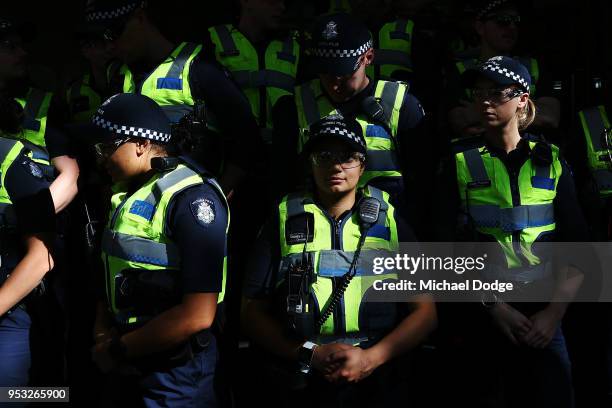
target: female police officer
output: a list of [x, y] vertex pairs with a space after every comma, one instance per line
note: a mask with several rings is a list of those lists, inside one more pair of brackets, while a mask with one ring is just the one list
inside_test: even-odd
[[[372, 284], [372, 270], [354, 259], [360, 251], [362, 259], [369, 259], [377, 251], [398, 251], [398, 241], [414, 241], [412, 233], [390, 203], [388, 194], [371, 186], [357, 191], [358, 180], [364, 170], [366, 149], [360, 126], [355, 120], [348, 122], [337, 114], [323, 119], [311, 127], [311, 137], [307, 145], [314, 183], [313, 190], [286, 196], [279, 205], [275, 216], [263, 229], [248, 270], [242, 319], [245, 330], [255, 342], [286, 361], [299, 362], [303, 372], [314, 371], [310, 391], [301, 397], [302, 402], [310, 400], [310, 406], [336, 406], [340, 403], [374, 406], [387, 404], [392, 393], [376, 387], [383, 383], [391, 389], [393, 382], [378, 377], [385, 371], [379, 367], [419, 344], [435, 326], [436, 318], [435, 307], [426, 295], [415, 300], [411, 314], [403, 319], [399, 318], [397, 304], [362, 302]], [[359, 386], [340, 387], [329, 384], [362, 382]], [[367, 208], [380, 210], [372, 219], [366, 216]], [[358, 265], [356, 274], [347, 276], [352, 264]], [[280, 299], [282, 305], [275, 310], [273, 299]], [[275, 393], [281, 388], [275, 383]]]
[[0, 386], [27, 386], [31, 361], [30, 346], [30, 331], [31, 321], [27, 305], [27, 297], [41, 282], [46, 273], [53, 268], [53, 259], [50, 253], [50, 243], [53, 239], [52, 234], [55, 230], [55, 210], [48, 183], [45, 179], [41, 168], [27, 157], [28, 151], [21, 142], [1, 136], [19, 127], [18, 118], [10, 113], [16, 111], [12, 98], [0, 97], [0, 285], [0, 358], [2, 365], [0, 372]]
[[117, 94], [101, 105], [92, 121], [104, 133], [105, 141], [95, 146], [104, 159], [104, 163], [114, 182], [110, 216], [102, 240], [103, 261], [105, 268], [107, 303], [99, 302], [95, 333], [94, 359], [103, 372], [127, 365], [139, 372], [137, 389], [146, 406], [216, 406], [212, 384], [216, 361], [216, 343], [210, 329], [219, 302], [223, 300], [226, 267], [225, 250], [229, 215], [224, 195], [215, 181], [207, 177], [205, 172], [188, 163], [189, 159], [172, 158], [173, 149], [168, 121], [160, 107], [148, 97], [136, 94]]
[[[528, 70], [520, 62], [507, 57], [497, 56], [466, 72], [464, 79], [472, 90], [475, 106], [480, 113], [486, 131], [483, 146], [457, 153], [440, 185], [444, 191], [438, 200], [438, 216], [448, 230], [441, 229], [440, 238], [445, 241], [457, 240], [455, 228], [458, 214], [468, 240], [497, 242], [501, 262], [500, 277], [528, 289], [526, 282], [542, 282], [552, 277], [551, 263], [542, 259], [536, 243], [546, 241], [580, 241], [588, 239], [588, 234], [576, 197], [571, 173], [554, 145], [520, 132], [530, 125], [535, 115], [535, 106], [529, 96], [531, 80]], [[556, 279], [551, 303], [505, 303], [497, 297], [483, 299], [483, 305], [497, 329], [493, 331], [488, 323], [477, 329], [475, 352], [484, 357], [482, 366], [474, 363], [474, 354], [469, 354], [469, 366], [476, 366], [477, 379], [471, 380], [471, 387], [481, 396], [492, 391], [510, 406], [525, 406], [526, 395], [530, 395], [529, 406], [571, 406], [572, 397], [569, 360], [560, 323], [567, 307], [581, 283], [582, 275], [574, 271], [567, 272], [567, 277]], [[504, 392], [498, 387], [490, 387], [486, 380], [505, 380]], [[494, 374], [503, 372], [501, 379]], [[496, 276], [484, 276], [492, 280]]]

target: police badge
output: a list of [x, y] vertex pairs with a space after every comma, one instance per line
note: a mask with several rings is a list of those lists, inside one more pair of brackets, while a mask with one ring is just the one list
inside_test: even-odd
[[338, 34], [337, 29], [336, 23], [333, 21], [331, 21], [327, 23], [326, 27], [323, 31], [322, 33], [323, 37], [324, 38], [329, 41], [337, 37]]
[[191, 203], [191, 209], [193, 214], [197, 221], [200, 225], [207, 226], [213, 223], [215, 219], [215, 213], [214, 204], [212, 200], [206, 199], [198, 199]]

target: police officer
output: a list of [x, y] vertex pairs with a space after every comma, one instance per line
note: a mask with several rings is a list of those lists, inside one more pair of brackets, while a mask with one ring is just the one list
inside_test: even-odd
[[[468, 69], [477, 65], [496, 55], [511, 55], [515, 50], [519, 35], [519, 30], [523, 16], [519, 12], [517, 2], [512, 0], [485, 0], [477, 3], [476, 17], [474, 27], [480, 39], [480, 46], [474, 51], [476, 55], [464, 57], [454, 62], [454, 66], [450, 68], [447, 73], [446, 107], [448, 114], [448, 121], [453, 134], [457, 137], [467, 137], [482, 134], [482, 129], [477, 112], [471, 109], [470, 94], [461, 84], [460, 75]], [[559, 126], [560, 114], [560, 105], [558, 100], [550, 95], [552, 90], [543, 77], [538, 60], [534, 58], [515, 57], [527, 68], [532, 79], [530, 92], [531, 96], [538, 107], [538, 112], [532, 126], [541, 129], [555, 129]]]
[[[395, 393], [387, 392], [397, 385], [397, 379], [387, 375], [386, 363], [418, 345], [434, 327], [436, 320], [435, 308], [427, 295], [415, 299], [413, 312], [407, 317], [401, 316], [397, 304], [389, 303], [380, 304], [364, 303], [361, 296], [367, 296], [367, 273], [348, 278], [347, 272], [356, 251], [366, 258], [374, 251], [398, 251], [399, 241], [414, 241], [413, 233], [390, 202], [389, 194], [372, 186], [358, 187], [369, 158], [361, 127], [356, 121], [332, 115], [314, 123], [304, 153], [309, 159], [313, 183], [311, 188], [284, 196], [275, 214], [263, 228], [252, 254], [244, 290], [242, 326], [254, 342], [286, 362], [300, 363], [302, 372], [313, 372], [309, 387], [296, 397], [305, 406], [388, 406]], [[360, 218], [358, 210], [368, 199], [380, 204], [376, 225], [367, 227]], [[271, 380], [275, 392], [282, 392], [281, 385], [286, 386], [291, 374]], [[343, 388], [340, 384], [357, 383], [360, 385]], [[274, 398], [269, 392], [265, 397]]]
[[220, 181], [226, 191], [232, 190], [245, 174], [249, 160], [248, 153], [255, 150], [258, 132], [257, 125], [251, 113], [249, 104], [225, 71], [203, 58], [202, 53], [213, 50], [202, 50], [202, 45], [186, 42], [174, 44], [163, 35], [151, 19], [144, 0], [128, 0], [100, 1], [96, 0], [89, 4], [86, 13], [86, 19], [91, 23], [104, 25], [104, 37], [112, 43], [114, 56], [122, 63], [109, 66], [109, 95], [119, 92], [143, 94], [156, 101], [164, 110], [172, 122], [177, 123], [186, 113], [193, 112], [197, 106], [199, 112], [205, 112], [205, 117], [200, 118], [214, 133], [205, 141], [212, 145], [206, 158], [210, 171], [222, 174]]
[[[26, 69], [26, 60], [27, 54], [24, 49], [23, 40], [31, 37], [28, 26], [15, 24], [5, 19], [0, 19], [0, 66], [0, 90], [13, 97], [19, 104], [23, 113], [21, 125], [17, 132], [4, 135], [19, 139], [31, 152], [30, 157], [41, 166], [48, 180], [53, 182], [51, 188], [57, 213], [67, 207], [77, 193], [77, 181], [79, 170], [76, 160], [72, 157], [68, 139], [58, 128], [62, 125], [63, 115], [60, 103], [52, 103], [53, 94], [29, 86], [29, 80]], [[55, 115], [49, 114], [55, 108]]]
[[262, 130], [262, 137], [269, 145], [272, 141], [270, 113], [277, 100], [283, 95], [293, 95], [300, 56], [300, 49], [295, 32], [282, 33], [282, 20], [284, 9], [284, 1], [247, 0], [241, 2], [240, 15], [237, 27], [232, 24], [219, 25], [209, 28], [210, 37], [215, 47], [216, 59], [231, 72], [234, 79], [248, 98], [252, 111]]
[[[117, 94], [101, 105], [92, 122], [102, 132], [103, 141], [95, 146], [104, 160], [104, 165], [115, 183], [108, 222], [102, 240], [102, 259], [105, 267], [106, 299], [99, 302], [95, 331], [94, 360], [103, 372], [111, 372], [115, 377], [127, 372], [136, 373], [137, 384], [120, 377], [146, 406], [216, 406], [213, 384], [216, 362], [216, 341], [211, 329], [218, 303], [223, 302], [226, 270], [226, 236], [229, 220], [227, 203], [219, 185], [202, 169], [170, 154], [177, 151], [175, 144], [185, 150], [191, 143], [187, 138], [173, 141], [167, 116], [151, 98], [136, 94]], [[127, 396], [121, 394], [118, 399], [122, 404]]]
[[99, 106], [102, 102], [101, 95], [105, 90], [107, 81], [106, 74], [107, 67], [112, 58], [111, 49], [111, 45], [103, 38], [103, 27], [90, 24], [82, 23], [77, 29], [75, 35], [79, 45], [81, 55], [87, 63], [87, 67], [81, 77], [69, 84], [66, 94], [66, 99], [69, 107], [70, 123], [88, 123]]
[[[31, 318], [28, 306], [31, 300], [40, 293], [42, 279], [53, 267], [52, 244], [55, 231], [55, 209], [48, 182], [44, 177], [42, 169], [28, 157], [29, 151], [22, 143], [16, 140], [0, 136], [0, 169], [2, 173], [2, 182], [0, 186], [0, 208], [1, 218], [0, 236], [0, 253], [2, 261], [0, 268], [0, 356], [3, 368], [0, 372], [0, 386], [7, 387], [25, 386], [29, 384], [31, 360], [30, 342], [35, 339], [30, 334]], [[1, 105], [0, 134], [14, 130], [7, 119], [10, 114], [18, 111], [16, 102], [11, 97], [3, 97]], [[13, 126], [20, 118], [13, 117]]]
[[[439, 184], [437, 212], [444, 228], [440, 230], [440, 241], [464, 240], [499, 243], [500, 275], [484, 276], [492, 280], [503, 276], [506, 281], [538, 283], [551, 278], [550, 261], [541, 260], [534, 243], [553, 241], [588, 241], [588, 231], [577, 201], [572, 175], [557, 147], [529, 134], [519, 134], [534, 120], [535, 106], [530, 97], [531, 78], [528, 71], [519, 61], [503, 56], [496, 56], [464, 74], [466, 85], [472, 93], [486, 131], [482, 145], [457, 153], [448, 164]], [[481, 327], [468, 326], [475, 331], [469, 338], [473, 342], [462, 368], [463, 375], [474, 366], [470, 384], [478, 383], [473, 397], [479, 399], [492, 398], [491, 406], [524, 406], [526, 400], [538, 406], [572, 407], [571, 369], [561, 325], [566, 310], [581, 284], [582, 274], [570, 268], [567, 278], [556, 279], [551, 303], [505, 303], [499, 297], [483, 299], [482, 311], [486, 310], [491, 319], [479, 320]], [[492, 360], [499, 369], [489, 370]], [[459, 321], [466, 325], [469, 320], [464, 317]], [[522, 290], [528, 290], [531, 284], [525, 284]], [[503, 390], [494, 384], [504, 384]], [[470, 320], [478, 316], [470, 313]]]
[[[418, 100], [408, 92], [407, 85], [403, 83], [371, 80], [366, 74], [366, 69], [372, 62], [374, 55], [370, 33], [364, 25], [350, 15], [340, 13], [320, 17], [312, 27], [312, 40], [310, 52], [312, 70], [318, 74], [316, 79], [296, 87], [294, 102], [286, 97], [279, 101], [273, 115], [276, 131], [294, 145], [285, 147], [288, 154], [292, 148], [300, 153], [309, 137], [309, 125], [332, 113], [339, 113], [346, 117], [356, 118], [361, 125], [367, 144], [369, 158], [363, 177], [359, 179], [360, 187], [369, 184], [389, 193], [393, 200], [404, 200], [405, 182], [410, 191], [417, 182], [427, 184], [427, 176], [433, 163], [416, 152], [428, 150], [427, 146], [431, 141], [424, 132], [424, 112]], [[293, 175], [284, 183], [294, 185], [297, 176]], [[287, 169], [295, 161], [293, 156], [288, 156]], [[407, 194], [412, 202], [417, 201]]]

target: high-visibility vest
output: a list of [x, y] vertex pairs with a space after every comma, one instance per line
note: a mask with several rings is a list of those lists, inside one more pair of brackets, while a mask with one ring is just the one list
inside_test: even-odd
[[234, 79], [248, 99], [253, 113], [261, 128], [272, 129], [271, 113], [274, 106], [280, 97], [293, 94], [299, 59], [299, 46], [295, 34], [289, 35], [284, 41], [274, 40], [269, 43], [263, 55], [258, 55], [257, 50], [245, 36], [232, 24], [209, 27], [211, 39], [215, 46], [215, 53], [217, 60], [231, 72]]
[[605, 107], [601, 105], [594, 107], [590, 107], [579, 112], [579, 117], [585, 139], [588, 163], [589, 168], [594, 178], [601, 196], [606, 197], [612, 195], [612, 138], [612, 133], [609, 133], [611, 126], [609, 118]]
[[[348, 271], [361, 235], [358, 212], [352, 213], [340, 222], [334, 220], [314, 202], [312, 194], [299, 193], [285, 196], [279, 205], [280, 249], [282, 259], [280, 268], [281, 276], [285, 276], [287, 268], [293, 263], [302, 259], [304, 250], [313, 261], [314, 278], [311, 287], [313, 313], [316, 321], [332, 295], [337, 278], [341, 277]], [[321, 327], [317, 337], [340, 335], [368, 334], [368, 332], [379, 332], [391, 329], [396, 323], [393, 305], [387, 305], [389, 313], [368, 314], [368, 304], [362, 301], [376, 280], [397, 279], [397, 274], [384, 272], [377, 275], [372, 272], [373, 259], [384, 253], [397, 253], [399, 246], [394, 208], [389, 202], [389, 194], [370, 186], [364, 189], [364, 195], [378, 199], [382, 205], [377, 223], [368, 230], [355, 275], [346, 289], [338, 307], [342, 312], [332, 314]], [[288, 238], [293, 236], [290, 225], [297, 219], [309, 214], [313, 216], [314, 224], [311, 241], [309, 237], [293, 242]]]
[[150, 73], [143, 83], [137, 86], [127, 65], [111, 64], [107, 73], [110, 83], [114, 80], [116, 75], [122, 76], [122, 93], [138, 93], [150, 97], [162, 108], [172, 123], [177, 123], [183, 116], [192, 111], [195, 102], [192, 96], [189, 81], [190, 66], [195, 57], [201, 52], [202, 46], [192, 43], [183, 42], [173, 50], [166, 60]]
[[[532, 245], [545, 235], [555, 231], [554, 201], [557, 185], [562, 172], [558, 148], [551, 144], [552, 161], [551, 165], [536, 165], [531, 158], [525, 161], [516, 177], [511, 177], [501, 159], [491, 155], [485, 146], [456, 154], [457, 179], [463, 212], [467, 217], [463, 222], [470, 223], [479, 233], [492, 236], [500, 245], [506, 259], [507, 267], [511, 273], [504, 278], [520, 281], [528, 281], [542, 278], [551, 271], [532, 251]], [[529, 141], [529, 146], [532, 150], [537, 142]]]
[[[139, 312], [144, 305], [132, 303], [128, 304], [121, 300], [126, 290], [121, 284], [129, 273], [133, 273], [169, 271], [174, 282], [180, 269], [180, 253], [176, 244], [167, 234], [167, 227], [168, 206], [174, 196], [188, 187], [204, 183], [211, 185], [223, 198], [228, 215], [228, 223], [226, 231], [229, 226], [229, 210], [222, 190], [214, 180], [204, 177], [185, 165], [181, 164], [173, 170], [155, 175], [133, 194], [128, 195], [127, 191], [116, 186], [116, 191], [112, 198], [112, 204], [108, 223], [104, 232], [102, 243], [102, 259], [105, 266], [107, 297], [110, 309], [118, 324], [125, 327], [141, 324], [153, 317]], [[223, 264], [223, 286], [218, 298], [219, 304], [224, 299], [227, 264], [227, 255]]]
[[91, 74], [87, 73], [80, 79], [74, 82], [69, 88], [66, 93], [66, 99], [68, 102], [72, 123], [87, 123], [90, 121], [97, 109], [102, 104], [101, 96], [93, 89], [91, 81]]
[[48, 113], [53, 94], [36, 88], [30, 88], [26, 98], [15, 98], [15, 100], [23, 108], [24, 114], [22, 129], [19, 133], [11, 136], [16, 138], [21, 141], [30, 152], [28, 155], [33, 161], [39, 164], [46, 178], [49, 180], [55, 179], [55, 169], [51, 163], [45, 140]]
[[398, 71], [409, 73], [413, 72], [412, 52], [414, 21], [407, 19], [398, 19], [394, 21], [386, 23], [380, 30], [377, 36], [373, 64], [368, 67], [367, 72], [370, 77], [376, 79], [392, 80]]
[[[359, 188], [378, 177], [397, 178], [402, 178], [396, 141], [400, 112], [407, 89], [407, 85], [401, 82], [383, 81], [377, 81], [374, 96], [378, 99], [385, 112], [385, 123], [374, 122], [363, 113], [356, 116], [356, 120], [361, 124], [366, 143], [367, 151], [366, 168], [359, 181]], [[298, 148], [300, 153], [308, 139], [310, 126], [321, 118], [338, 113], [331, 102], [324, 93], [319, 80], [316, 79], [296, 87], [295, 95], [300, 133]]]

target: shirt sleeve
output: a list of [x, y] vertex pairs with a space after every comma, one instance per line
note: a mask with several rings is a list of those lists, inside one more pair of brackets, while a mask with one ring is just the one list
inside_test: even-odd
[[29, 159], [23, 151], [17, 157], [13, 163], [8, 169], [4, 180], [6, 189], [15, 209], [19, 232], [26, 234], [30, 234], [44, 232], [51, 232], [55, 231], [55, 211], [49, 188], [49, 183], [45, 178], [41, 169], [38, 164]]
[[278, 214], [275, 217], [268, 220], [261, 229], [255, 244], [248, 258], [246, 271], [243, 288], [243, 295], [247, 298], [260, 298], [269, 296], [273, 293], [279, 280], [278, 273], [278, 268], [280, 264], [279, 232], [278, 223]]
[[583, 213], [578, 201], [572, 172], [569, 166], [564, 159], [561, 159], [562, 169], [562, 173], [557, 184], [557, 194], [554, 201], [555, 217], [557, 236], [557, 241], [574, 242], [584, 242], [589, 241], [589, 229]]
[[210, 185], [202, 184], [187, 189], [173, 198], [169, 205], [168, 211], [169, 217], [167, 225], [172, 239], [177, 244], [181, 258], [181, 285], [183, 294], [194, 293], [218, 293], [222, 291], [223, 268], [226, 249], [226, 230], [228, 222], [228, 213], [224, 203], [218, 193]]
[[214, 61], [206, 61], [200, 58], [195, 60], [190, 71], [190, 81], [192, 92], [196, 98], [204, 101], [207, 107], [214, 116], [219, 127], [225, 138], [229, 161], [242, 168], [248, 165], [250, 156], [257, 150], [261, 150], [263, 142], [259, 135], [259, 129], [250, 107], [248, 100], [236, 84], [232, 81], [229, 73]]
[[6, 173], [5, 184], [7, 190], [12, 201], [19, 200], [33, 195], [44, 189], [49, 188], [49, 183], [44, 177], [42, 171], [38, 165], [26, 156], [25, 152], [21, 152], [17, 157]]

